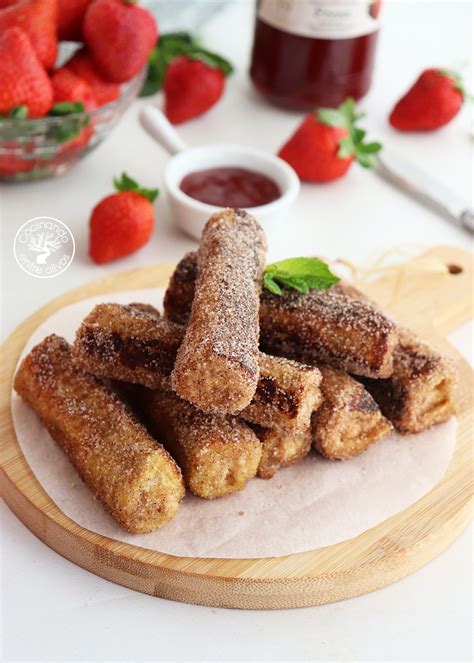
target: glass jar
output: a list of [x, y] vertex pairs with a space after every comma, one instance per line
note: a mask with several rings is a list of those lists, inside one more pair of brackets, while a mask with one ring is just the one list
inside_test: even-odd
[[368, 92], [371, 82], [379, 25], [379, 15], [381, 0], [257, 0], [256, 22], [250, 74], [255, 87], [273, 104], [290, 109], [307, 110], [323, 106], [336, 107], [350, 96], [358, 100]]

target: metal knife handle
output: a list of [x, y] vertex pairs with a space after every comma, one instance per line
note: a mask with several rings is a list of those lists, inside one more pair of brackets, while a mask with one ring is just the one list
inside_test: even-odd
[[474, 234], [474, 209], [466, 207], [465, 202], [459, 198], [457, 194], [452, 191], [442, 183], [437, 181], [412, 164], [403, 160], [390, 151], [385, 150], [378, 158], [375, 171], [382, 177], [438, 213], [446, 217], [457, 226]]
[[460, 216], [461, 225], [465, 228], [472, 233], [474, 233], [474, 209], [470, 208], [463, 211]]

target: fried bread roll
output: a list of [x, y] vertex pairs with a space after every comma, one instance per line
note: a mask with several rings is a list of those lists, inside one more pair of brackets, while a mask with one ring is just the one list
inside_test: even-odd
[[266, 243], [263, 231], [252, 216], [241, 210], [226, 209], [215, 214], [209, 219], [202, 233], [198, 257], [198, 272], [193, 303], [184, 339], [179, 350], [172, 374], [172, 387], [178, 395], [206, 412], [236, 413], [249, 405], [257, 387], [258, 375], [259, 299], [266, 249]]
[[176, 266], [170, 278], [164, 297], [163, 304], [164, 314], [166, 318], [174, 322], [182, 325], [186, 325], [188, 321], [194, 297], [198, 268], [198, 256], [197, 252], [193, 251], [185, 254]]
[[331, 286], [330, 290], [331, 294], [340, 294], [345, 295], [353, 299], [367, 302], [371, 304], [375, 307], [377, 307], [374, 301], [369, 298], [368, 296], [351, 283], [341, 279], [338, 283]]
[[170, 376], [178, 349], [184, 337], [184, 328], [168, 320], [157, 318], [132, 306], [124, 306], [117, 304], [98, 304], [84, 320], [77, 331], [72, 350], [75, 362], [85, 370], [97, 376], [144, 385], [150, 389], [170, 387]]
[[276, 296], [268, 291], [262, 292], [260, 313], [261, 329], [261, 346], [265, 351], [293, 358], [308, 363], [325, 362], [340, 369], [360, 375], [376, 377], [385, 377], [391, 375], [393, 368], [392, 363], [393, 351], [397, 341], [395, 325], [368, 303], [350, 298], [341, 294], [330, 294], [326, 291], [312, 290], [305, 294], [295, 290], [283, 289], [281, 296]]
[[[457, 379], [456, 367], [453, 361], [435, 350], [430, 344], [425, 342], [412, 332], [404, 328], [397, 327], [399, 341], [393, 354], [393, 372], [390, 378], [378, 380], [363, 378], [362, 382], [375, 399], [384, 414], [401, 433], [408, 434], [421, 432], [450, 418], [456, 413], [455, 394]], [[341, 282], [333, 287], [355, 299], [368, 300], [365, 294], [350, 284]]]
[[14, 387], [20, 397], [32, 407], [54, 439], [65, 452], [85, 483], [122, 527], [133, 533], [149, 532], [167, 523], [176, 513], [184, 492], [183, 480], [179, 468], [165, 449], [150, 436], [128, 408], [113, 392], [92, 376], [83, 372], [73, 364], [70, 347], [64, 339], [52, 334], [33, 349], [23, 361], [15, 376]]
[[312, 423], [313, 445], [325, 457], [334, 460], [344, 460], [360, 454], [371, 445], [389, 433], [392, 428], [390, 422], [386, 420], [372, 396], [363, 388], [361, 384], [344, 372], [324, 365], [318, 365], [322, 375], [321, 390], [323, 399], [320, 407], [312, 416]]
[[245, 420], [263, 427], [287, 431], [307, 429], [310, 424], [312, 412], [318, 408], [321, 401], [321, 394], [319, 386], [321, 381], [321, 375], [318, 369], [290, 360], [259, 353], [259, 365], [260, 375], [256, 391], [251, 403], [238, 415]]
[[267, 479], [271, 479], [279, 469], [294, 464], [307, 455], [311, 447], [312, 435], [310, 427], [300, 430], [287, 430], [263, 428], [258, 426], [253, 426], [254, 430], [258, 437], [262, 445], [262, 456], [258, 467], [257, 474], [260, 478]]
[[247, 481], [255, 476], [262, 452], [261, 444], [252, 430], [236, 417], [219, 414], [210, 414], [202, 412], [170, 391], [138, 389], [139, 407], [152, 433], [163, 442], [166, 448], [175, 459], [181, 468], [187, 487], [197, 496], [208, 499], [220, 497], [242, 489]]
[[[354, 374], [376, 378], [391, 376], [393, 351], [398, 339], [395, 325], [368, 301], [354, 299], [337, 286], [327, 291], [313, 290], [305, 294], [285, 288], [281, 296], [277, 296], [266, 290], [262, 292], [260, 302], [260, 346], [266, 352], [291, 358], [310, 364], [321, 361]], [[164, 300], [165, 315], [168, 319], [183, 323], [189, 313], [193, 295], [192, 279], [196, 277], [197, 261], [196, 254], [188, 253], [179, 264], [171, 278]]]
[[161, 318], [161, 314], [160, 311], [150, 304], [138, 302], [128, 303], [128, 306], [134, 309], [143, 313], [146, 313], [157, 319]]
[[[430, 344], [423, 341], [412, 331], [397, 326], [399, 341], [394, 351], [393, 360], [393, 373], [389, 378], [378, 380], [363, 378], [361, 380], [378, 404], [384, 414], [401, 433], [408, 434], [421, 432], [434, 425], [447, 420], [456, 413], [455, 394], [457, 379], [456, 368], [453, 361], [435, 350]], [[353, 285], [341, 281], [333, 288], [355, 299], [369, 301], [366, 295]]]
[[421, 432], [434, 425], [447, 420], [456, 413], [455, 392], [457, 379], [455, 364], [451, 359], [440, 354], [429, 344], [421, 340], [413, 333], [405, 329], [399, 329], [400, 340], [394, 354], [394, 371], [390, 378], [382, 380], [364, 380], [363, 383], [379, 405], [383, 413], [399, 431], [406, 434]]
[[[74, 360], [84, 369], [99, 377], [140, 384], [150, 388], [170, 388], [169, 376], [179, 347], [184, 335], [184, 328], [168, 320], [151, 318], [146, 314], [118, 304], [100, 304], [95, 307], [82, 323], [77, 332], [73, 347]], [[316, 409], [320, 399], [319, 384], [321, 377], [317, 368], [305, 366], [296, 362], [259, 353], [258, 360], [260, 375], [255, 393], [250, 404], [239, 415], [247, 421], [271, 428], [301, 428], [309, 425], [312, 410]]]

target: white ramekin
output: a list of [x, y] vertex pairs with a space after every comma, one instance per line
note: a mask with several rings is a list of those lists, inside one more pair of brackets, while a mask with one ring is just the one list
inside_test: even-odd
[[223, 166], [245, 168], [262, 173], [276, 182], [281, 191], [281, 196], [273, 202], [256, 207], [246, 208], [258, 220], [268, 238], [279, 232], [285, 220], [289, 208], [299, 193], [300, 183], [295, 171], [285, 162], [276, 156], [249, 146], [226, 144], [213, 144], [192, 148], [187, 148], [162, 113], [156, 107], [148, 106], [140, 114], [141, 123], [148, 133], [172, 155], [165, 168], [164, 181], [174, 221], [178, 227], [194, 238], [199, 239], [203, 228], [208, 218], [220, 208], [191, 198], [180, 189], [181, 180], [189, 173]]

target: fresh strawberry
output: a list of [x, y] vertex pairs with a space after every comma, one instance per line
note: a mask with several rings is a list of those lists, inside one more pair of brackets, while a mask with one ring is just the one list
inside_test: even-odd
[[[60, 155], [66, 152], [76, 152], [87, 145], [94, 134], [94, 117], [87, 113], [84, 101], [65, 101], [57, 101], [52, 107], [49, 113], [50, 116], [62, 119], [56, 123], [52, 124], [49, 130], [49, 135], [51, 139], [55, 139], [57, 143], [58, 153]], [[75, 84], [69, 88], [61, 82], [61, 96], [82, 96], [89, 100], [89, 94], [82, 88]], [[89, 110], [96, 107], [94, 99], [90, 102]]]
[[65, 67], [56, 70], [51, 77], [54, 94], [54, 102], [82, 102], [86, 110], [91, 110], [97, 106], [91, 87], [87, 82]]
[[225, 75], [220, 68], [210, 66], [201, 60], [180, 56], [169, 64], [164, 77], [163, 86], [165, 98], [165, 113], [169, 120], [175, 124], [184, 122], [205, 112], [213, 106], [222, 95], [225, 85]]
[[339, 156], [339, 152], [341, 141], [349, 137], [349, 131], [345, 126], [335, 127], [320, 123], [316, 114], [310, 113], [304, 120], [289, 140], [279, 151], [278, 155], [293, 167], [301, 180], [319, 182], [330, 181], [343, 176], [352, 163], [354, 156], [350, 154], [343, 158]]
[[24, 0], [0, 11], [0, 33], [11, 27], [21, 28], [28, 36], [39, 59], [47, 70], [51, 69], [56, 61], [57, 53], [57, 42], [58, 0]]
[[233, 67], [231, 63], [219, 54], [204, 47], [198, 39], [186, 32], [173, 32], [160, 35], [159, 41], [151, 52], [148, 63], [147, 76], [139, 96], [150, 96], [162, 89], [165, 73], [170, 63], [179, 56], [186, 56], [192, 60], [201, 60], [210, 66], [221, 69], [226, 77], [233, 73]]
[[35, 161], [28, 161], [24, 160], [20, 157], [12, 155], [6, 155], [2, 154], [0, 157], [0, 177], [10, 178], [20, 173], [30, 172], [36, 165]]
[[391, 113], [389, 120], [391, 125], [395, 128], [402, 131], [426, 131], [438, 129], [448, 123], [459, 111], [464, 101], [465, 93], [460, 76], [454, 72], [442, 69], [426, 69], [404, 96], [398, 101]]
[[4, 8], [18, 3], [21, 0], [0, 0], [0, 9], [2, 9]]
[[354, 100], [349, 97], [338, 109], [320, 108], [306, 117], [292, 136], [283, 146], [278, 153], [281, 158], [291, 165], [302, 180], [314, 182], [325, 182], [337, 179], [344, 176], [355, 158], [363, 167], [371, 167], [374, 162], [374, 154], [381, 149], [380, 143], [364, 144], [365, 131], [356, 127], [356, 123], [364, 114], [356, 112]]
[[6, 140], [2, 142], [2, 154], [0, 154], [0, 176], [5, 177], [12, 177], [20, 173], [25, 173], [31, 171], [37, 164], [36, 160], [25, 158], [25, 152], [31, 151], [34, 152], [34, 144], [30, 146], [14, 141]]
[[372, 18], [378, 18], [380, 12], [381, 6], [381, 0], [371, 0], [369, 7], [369, 13]]
[[154, 224], [153, 202], [158, 194], [158, 190], [143, 189], [124, 172], [120, 180], [114, 180], [114, 185], [118, 192], [105, 198], [94, 208], [90, 220], [90, 235], [89, 254], [94, 261], [99, 264], [106, 263], [134, 252], [147, 243], [151, 236]]
[[70, 70], [79, 76], [89, 84], [91, 88], [98, 107], [109, 103], [119, 98], [120, 94], [120, 87], [118, 84], [109, 82], [103, 79], [97, 71], [86, 49], [82, 49], [74, 55], [72, 59], [67, 62], [65, 66]]
[[135, 4], [135, 0], [94, 0], [87, 9], [84, 19], [83, 28], [84, 37], [96, 65], [102, 76], [111, 82], [120, 83], [128, 81], [144, 67], [158, 37], [157, 26], [153, 15], [146, 9]]
[[43, 117], [50, 110], [53, 100], [53, 91], [50, 79], [36, 54], [26, 33], [18, 28], [10, 28], [0, 33], [0, 115], [8, 115], [15, 106], [26, 106], [28, 110], [28, 118]]
[[82, 28], [83, 19], [88, 6], [93, 0], [58, 0], [59, 4], [58, 33], [59, 39], [67, 41], [83, 41]]
[[84, 149], [89, 143], [94, 133], [94, 129], [92, 123], [89, 122], [84, 128], [80, 129], [78, 134], [60, 145], [58, 151], [58, 155], [61, 162], [66, 154], [70, 158], [71, 157]]

